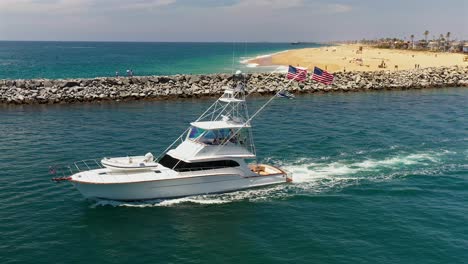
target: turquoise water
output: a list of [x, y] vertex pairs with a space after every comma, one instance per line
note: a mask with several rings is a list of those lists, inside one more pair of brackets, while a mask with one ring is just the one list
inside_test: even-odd
[[[84, 159], [162, 151], [187, 125], [215, 99], [198, 100], [23, 106], [0, 106], [0, 263], [465, 263], [468, 258], [468, 114], [468, 88], [439, 89], [339, 94], [319, 94], [299, 96], [294, 100], [276, 100], [255, 122], [254, 132], [260, 160], [281, 165], [294, 173], [295, 183], [224, 194], [198, 196], [172, 200], [129, 203], [87, 201], [69, 184], [54, 184], [49, 179], [47, 165]], [[267, 98], [252, 98], [251, 108], [259, 107]]]
[[107, 76], [115, 76], [116, 71], [125, 76], [127, 69], [131, 69], [137, 75], [204, 74], [225, 72], [230, 73], [238, 69], [246, 71], [268, 71], [275, 68], [249, 68], [239, 62], [248, 58], [295, 48], [314, 47], [321, 46], [317, 44], [291, 45], [287, 43], [159, 43], [146, 42], [141, 43], [135, 42], [20, 42], [0, 41], [0, 79], [63, 78], [73, 78], [77, 77], [88, 78]]

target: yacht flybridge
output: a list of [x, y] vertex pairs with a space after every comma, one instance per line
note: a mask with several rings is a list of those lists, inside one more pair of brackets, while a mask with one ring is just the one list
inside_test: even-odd
[[[93, 161], [96, 168], [92, 169], [89, 160], [74, 164], [75, 171], [70, 169], [72, 175], [53, 179], [57, 181], [69, 181], [87, 198], [94, 198], [126, 201], [165, 198], [171, 198], [212, 193], [219, 193], [288, 182], [292, 180], [292, 175], [284, 170], [275, 166], [255, 163], [249, 165], [246, 160], [256, 160], [256, 153], [252, 135], [251, 124], [251, 119], [267, 105], [262, 107], [250, 118], [245, 100], [246, 94], [245, 87], [241, 78], [234, 78], [236, 86], [225, 90], [224, 94], [195, 121], [191, 123], [189, 128], [156, 159], [150, 152], [144, 156], [113, 158], [105, 158], [100, 161]], [[83, 164], [87, 169], [83, 170]]]

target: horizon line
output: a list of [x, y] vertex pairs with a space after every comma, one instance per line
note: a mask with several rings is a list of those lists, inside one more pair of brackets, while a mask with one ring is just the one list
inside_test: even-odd
[[149, 41], [115, 40], [4, 40], [0, 39], [0, 42], [91, 42], [95, 42], [93, 43], [99, 42], [106, 43], [110, 42], [131, 43], [287, 43], [285, 44], [300, 42], [298, 43], [311, 44], [320, 44], [334, 42], [339, 42], [337, 41]]

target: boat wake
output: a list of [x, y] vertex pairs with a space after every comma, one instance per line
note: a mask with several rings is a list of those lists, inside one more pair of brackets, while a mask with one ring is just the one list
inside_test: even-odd
[[127, 207], [145, 208], [148, 207], [168, 207], [183, 204], [198, 204], [203, 205], [222, 204], [230, 202], [222, 200], [214, 199], [202, 199], [196, 196], [191, 196], [193, 197], [188, 197], [173, 199], [162, 200], [162, 199], [142, 201], [132, 202], [123, 202], [108, 200], [98, 200], [90, 206], [93, 208], [100, 206]]
[[[267, 187], [244, 190], [221, 194], [198, 195], [184, 198], [161, 200], [153, 200], [141, 202], [123, 202], [103, 200], [97, 201], [90, 207], [106, 206], [121, 207], [135, 207], [140, 208], [155, 207], [191, 206], [196, 205], [203, 206], [227, 204], [234, 202], [258, 202], [288, 199], [297, 195], [312, 194], [318, 194], [332, 191], [359, 184], [363, 182], [370, 182], [389, 181], [396, 178], [404, 177], [408, 175], [421, 173], [430, 174], [430, 169], [438, 168], [437, 164], [441, 164], [444, 156], [455, 153], [448, 151], [433, 152], [406, 154], [402, 154], [382, 159], [365, 159], [358, 161], [347, 160], [333, 161], [326, 159], [314, 159], [302, 158], [292, 162], [280, 165], [285, 169], [293, 173], [294, 180], [292, 184], [285, 184]], [[269, 162], [275, 162], [271, 158]]]
[[417, 166], [417, 167], [426, 166], [439, 162], [441, 154], [429, 153], [420, 153], [414, 154], [400, 155], [379, 160], [377, 159], [368, 159], [360, 161], [338, 161], [325, 163], [321, 162], [317, 163], [307, 161], [307, 159], [302, 159], [298, 162], [289, 165], [285, 165], [284, 168], [292, 172], [293, 172], [294, 182], [298, 183], [311, 181], [312, 179], [336, 177], [347, 179], [351, 179], [364, 178], [369, 179], [368, 174], [370, 173], [375, 176], [376, 173], [381, 172], [385, 172], [406, 169]]

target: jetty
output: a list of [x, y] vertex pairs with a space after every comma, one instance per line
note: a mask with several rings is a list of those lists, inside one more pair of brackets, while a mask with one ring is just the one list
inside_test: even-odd
[[[139, 76], [129, 77], [104, 77], [88, 79], [41, 79], [19, 80], [0, 80], [0, 104], [50, 104], [88, 102], [134, 100], [150, 99], [158, 100], [220, 96], [226, 88], [233, 85], [232, 74], [210, 74], [208, 75]], [[335, 72], [335, 82], [331, 85], [325, 85], [309, 79], [301, 83], [294, 82], [287, 86], [288, 81], [283, 73], [260, 73], [244, 74], [251, 93], [262, 95], [271, 95], [285, 87], [289, 92], [298, 94], [326, 92], [350, 92], [380, 90], [438, 88], [439, 87], [468, 87], [468, 66], [453, 66], [451, 67], [438, 67], [396, 71], [388, 70], [366, 72], [362, 71]]]

